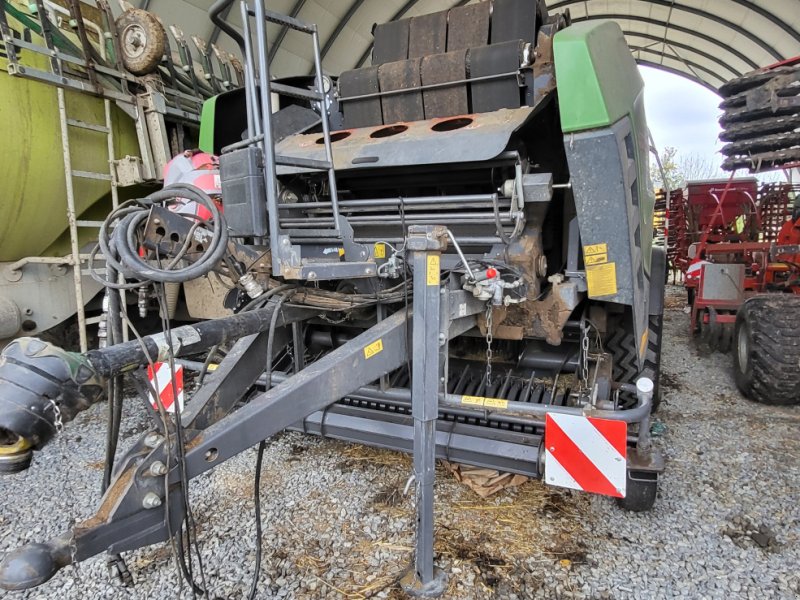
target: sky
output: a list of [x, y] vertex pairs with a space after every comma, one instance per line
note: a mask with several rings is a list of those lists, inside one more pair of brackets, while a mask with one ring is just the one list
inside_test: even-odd
[[[717, 168], [722, 162], [722, 155], [718, 153], [722, 145], [717, 138], [721, 130], [717, 120], [721, 113], [719, 109], [720, 97], [705, 87], [680, 76], [641, 65], [639, 69], [645, 82], [645, 107], [648, 124], [659, 152], [663, 154], [663, 149], [668, 146], [677, 147], [679, 156], [687, 156], [698, 155], [712, 162]], [[721, 170], [718, 175], [724, 176]]]

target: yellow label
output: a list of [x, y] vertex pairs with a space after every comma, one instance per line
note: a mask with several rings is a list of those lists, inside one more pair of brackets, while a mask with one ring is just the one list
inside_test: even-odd
[[503, 399], [482, 397], [470, 396], [464, 395], [461, 399], [461, 404], [476, 406], [482, 406], [488, 408], [498, 408], [505, 409], [508, 405], [508, 401]]
[[382, 259], [386, 258], [386, 248], [385, 244], [381, 243], [376, 243], [374, 246], [374, 258], [378, 259]]
[[503, 399], [491, 398], [485, 398], [484, 406], [490, 408], [495, 408], [506, 409], [508, 405], [508, 401]]
[[217, 370], [219, 367], [219, 365], [214, 363], [210, 363], [207, 367], [207, 371], [211, 372]]
[[369, 345], [364, 348], [364, 353], [365, 359], [369, 359], [381, 352], [383, 349], [383, 345], [382, 340], [377, 340], [377, 341]]
[[588, 245], [584, 246], [584, 256], [607, 253], [608, 251], [607, 243], [598, 244]]
[[437, 254], [427, 256], [427, 285], [439, 285], [440, 281], [440, 256]]
[[608, 262], [608, 256], [607, 252], [602, 254], [591, 255], [585, 256], [585, 265], [589, 266], [601, 264]]
[[641, 338], [639, 351], [640, 357], [643, 357], [646, 349], [648, 338], [649, 330], [645, 330], [645, 331]]
[[464, 395], [461, 399], [462, 404], [479, 406], [483, 406], [484, 401], [484, 397], [477, 397]]
[[586, 271], [588, 290], [590, 297], [599, 297], [613, 295], [617, 295], [616, 265], [612, 262], [594, 266], [587, 266]]
[[344, 248], [339, 248], [338, 251], [338, 255], [339, 257], [343, 257], [345, 255], [345, 251]]

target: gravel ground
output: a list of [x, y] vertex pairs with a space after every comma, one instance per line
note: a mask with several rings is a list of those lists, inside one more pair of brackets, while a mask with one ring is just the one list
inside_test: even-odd
[[[610, 500], [548, 487], [532, 481], [483, 501], [440, 468], [437, 484], [437, 547], [440, 565], [450, 574], [446, 598], [656, 598], [680, 596], [695, 598], [800, 598], [800, 409], [763, 407], [744, 400], [734, 387], [730, 356], [698, 357], [690, 344], [679, 288], [669, 289], [663, 355], [664, 399], [655, 424], [661, 435], [655, 440], [669, 461], [654, 511], [644, 514], [623, 513]], [[265, 458], [262, 490], [265, 552], [259, 598], [402, 598], [395, 582], [411, 559], [414, 517], [410, 500], [401, 494], [411, 466], [407, 456], [294, 434], [284, 434], [270, 442]], [[105, 406], [95, 406], [67, 427], [65, 434], [39, 455], [28, 473], [0, 480], [0, 556], [24, 542], [45, 540], [93, 513], [101, 480]], [[254, 556], [252, 482], [255, 451], [247, 452], [192, 483], [192, 497], [205, 569], [214, 597], [238, 599], [249, 586]], [[64, 570], [47, 584], [29, 593], [0, 593], [2, 598], [146, 598], [150, 600], [192, 596], [186, 589], [181, 592], [168, 545], [160, 545], [133, 552], [126, 558], [136, 586], [124, 589], [110, 582], [102, 557]], [[124, 444], [130, 444], [147, 425], [131, 402], [123, 423]]]

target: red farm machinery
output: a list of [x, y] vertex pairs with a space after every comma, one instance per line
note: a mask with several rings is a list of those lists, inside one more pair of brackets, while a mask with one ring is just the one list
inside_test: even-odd
[[747, 168], [751, 174], [782, 169], [790, 182], [792, 170], [800, 166], [800, 134], [795, 131], [800, 124], [800, 58], [735, 79], [721, 88], [723, 114], [721, 118], [724, 162], [722, 168], [732, 173], [729, 179], [689, 182], [685, 188], [670, 192], [668, 218], [668, 257], [674, 270], [682, 272], [690, 306], [690, 327], [701, 353], [733, 351], [737, 387], [750, 399], [769, 404], [797, 404], [800, 400], [800, 185], [789, 183], [767, 183], [760, 186], [756, 177], [736, 178], [736, 171]]

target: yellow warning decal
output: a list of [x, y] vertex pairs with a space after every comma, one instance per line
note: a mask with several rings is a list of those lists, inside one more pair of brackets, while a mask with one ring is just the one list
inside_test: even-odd
[[378, 259], [382, 259], [386, 258], [386, 247], [384, 243], [375, 243], [374, 248], [374, 258]]
[[383, 344], [380, 339], [370, 344], [364, 348], [364, 353], [365, 359], [369, 359], [380, 353], [383, 349]]
[[648, 340], [648, 338], [649, 330], [645, 330], [645, 331], [642, 336], [640, 342], [639, 352], [640, 358], [644, 356]]
[[617, 295], [616, 264], [612, 262], [599, 265], [591, 266], [586, 266], [586, 272], [589, 297], [597, 297]]
[[584, 261], [586, 266], [591, 266], [606, 263], [608, 262], [608, 256], [607, 252], [602, 254], [590, 255], [586, 256]]
[[584, 256], [587, 256], [601, 254], [608, 254], [608, 247], [607, 243], [602, 243], [598, 244], [588, 245], [584, 246]]
[[440, 281], [440, 256], [437, 254], [432, 254], [427, 257], [427, 285], [439, 285]]
[[461, 397], [461, 404], [476, 406], [482, 406], [486, 408], [496, 408], [505, 409], [508, 405], [508, 401], [503, 399], [482, 397], [470, 396], [465, 395]]

